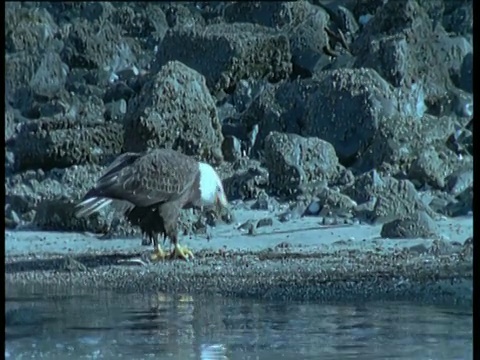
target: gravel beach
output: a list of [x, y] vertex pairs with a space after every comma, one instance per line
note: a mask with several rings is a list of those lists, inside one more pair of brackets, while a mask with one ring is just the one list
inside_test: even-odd
[[[169, 292], [214, 293], [232, 296], [298, 300], [313, 299], [328, 301], [382, 299], [411, 300], [432, 302], [472, 302], [472, 245], [464, 242], [472, 235], [473, 222], [471, 217], [439, 220], [438, 225], [442, 239], [382, 239], [379, 235], [381, 227], [370, 225], [344, 225], [322, 226], [314, 217], [305, 217], [287, 224], [278, 224], [268, 228], [260, 228], [254, 236], [237, 229], [235, 225], [221, 225], [212, 230], [212, 238], [196, 237], [181, 241], [195, 252], [196, 256], [191, 262], [169, 261], [153, 264], [141, 264], [140, 260], [150, 251], [150, 247], [141, 247], [139, 239], [116, 239], [102, 240], [90, 235], [70, 233], [26, 231], [6, 231], [6, 290], [10, 287], [75, 287], [105, 289], [127, 292], [165, 291]], [[266, 212], [258, 211], [246, 211], [237, 218], [262, 218]]]

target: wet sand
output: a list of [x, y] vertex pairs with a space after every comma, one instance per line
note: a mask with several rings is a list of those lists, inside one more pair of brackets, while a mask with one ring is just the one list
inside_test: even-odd
[[473, 217], [438, 220], [440, 239], [381, 239], [380, 234], [381, 226], [363, 225], [321, 226], [318, 218], [308, 217], [284, 223], [274, 221], [273, 226], [258, 228], [255, 235], [250, 235], [236, 227], [247, 219], [271, 217], [271, 213], [259, 211], [241, 211], [236, 214], [236, 224], [218, 226], [210, 231], [212, 238], [208, 241], [205, 236], [182, 237], [181, 243], [195, 252], [195, 259], [188, 262], [168, 260], [153, 264], [141, 264], [140, 260], [152, 249], [141, 245], [140, 239], [100, 239], [93, 235], [70, 233], [27, 231], [6, 231], [6, 291], [11, 287], [50, 287], [55, 288], [62, 287], [106, 289], [124, 292], [147, 292], [151, 291], [201, 293], [216, 293], [221, 295], [273, 299], [332, 301], [403, 300], [433, 303], [472, 303], [473, 250], [471, 245], [463, 244], [473, 233]]

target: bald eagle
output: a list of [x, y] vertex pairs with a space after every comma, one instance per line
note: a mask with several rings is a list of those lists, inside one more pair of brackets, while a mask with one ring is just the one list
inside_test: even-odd
[[88, 191], [80, 203], [76, 206], [75, 213], [77, 217], [87, 216], [96, 212], [110, 204], [116, 205], [132, 225], [139, 226], [141, 231], [154, 244], [154, 252], [151, 259], [156, 260], [166, 258], [165, 254], [158, 242], [158, 237], [168, 238], [175, 247], [170, 258], [181, 258], [186, 260], [194, 256], [189, 249], [179, 246], [177, 225], [179, 216], [182, 209], [214, 206], [218, 209], [227, 206], [227, 200], [222, 183], [216, 171], [209, 164], [197, 161], [193, 158], [176, 151], [167, 149], [157, 149], [148, 152], [140, 153], [125, 153], [119, 156], [106, 170], [104, 174], [97, 181], [93, 188]]

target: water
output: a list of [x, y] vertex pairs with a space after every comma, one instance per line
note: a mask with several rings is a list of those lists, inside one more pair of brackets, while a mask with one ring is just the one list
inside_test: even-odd
[[402, 303], [333, 304], [264, 302], [259, 300], [244, 300], [215, 297], [193, 297], [186, 295], [144, 294], [129, 295], [110, 292], [79, 294], [20, 293], [10, 290], [6, 299], [6, 359], [205, 359], [296, 359], [469, 359], [473, 358], [472, 343], [472, 310]]

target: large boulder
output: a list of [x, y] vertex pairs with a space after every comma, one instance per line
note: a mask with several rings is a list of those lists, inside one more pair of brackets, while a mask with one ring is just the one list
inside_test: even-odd
[[205, 76], [208, 87], [214, 94], [221, 90], [231, 91], [239, 80], [248, 78], [265, 79], [274, 82], [287, 78], [291, 71], [290, 52], [288, 39], [272, 29], [247, 23], [221, 24], [212, 24], [200, 29], [196, 26], [179, 30], [169, 30], [165, 36], [157, 54], [156, 69], [162, 66], [170, 60], [177, 60], [194, 69]]
[[353, 161], [367, 151], [383, 123], [401, 116], [410, 116], [417, 119], [423, 114], [422, 109], [423, 100], [421, 92], [414, 89], [410, 92], [398, 93], [372, 69], [339, 69], [341, 70], [324, 71], [309, 79], [285, 83], [267, 88], [253, 101], [251, 105], [241, 116], [241, 120], [247, 129], [251, 129], [256, 125], [260, 126], [254, 149], [262, 150], [265, 137], [272, 131], [297, 133], [303, 136], [313, 136], [325, 140], [333, 145], [342, 164], [351, 165]]
[[357, 177], [352, 185], [345, 188], [343, 192], [357, 202], [358, 206], [356, 213], [357, 217], [369, 222], [378, 223], [383, 223], [407, 217], [412, 215], [417, 211], [425, 211], [429, 216], [436, 217], [435, 213], [422, 199], [412, 183], [407, 180], [398, 180], [390, 176], [383, 176], [374, 170]]
[[472, 50], [472, 46], [462, 37], [451, 37], [438, 22], [430, 20], [428, 12], [414, 0], [398, 0], [385, 2], [366, 25], [352, 46], [352, 50], [357, 57], [355, 66], [360, 68], [367, 67], [374, 69], [395, 87], [408, 88], [415, 84], [423, 88], [427, 98], [434, 97], [442, 97], [453, 85], [450, 73], [459, 73], [463, 59]]
[[16, 136], [13, 151], [15, 155], [15, 167], [17, 171], [23, 171], [29, 169], [37, 169], [48, 170], [54, 168], [60, 168], [89, 163], [101, 163], [111, 157], [120, 154], [123, 144], [123, 126], [114, 122], [107, 123], [82, 123], [66, 120], [62, 121], [45, 119], [45, 120], [32, 121], [23, 123]]
[[325, 181], [327, 183], [335, 181], [339, 174], [339, 165], [335, 150], [332, 145], [325, 141], [314, 137], [305, 137], [295, 134], [271, 132], [265, 140], [264, 158], [269, 174], [270, 187], [277, 193], [285, 195], [291, 195], [297, 193], [300, 187], [305, 184], [311, 182]]
[[179, 150], [188, 155], [193, 155], [206, 160], [217, 162], [222, 159], [221, 147], [223, 139], [220, 123], [214, 101], [205, 83], [205, 78], [196, 71], [177, 61], [167, 63], [157, 74], [153, 74], [143, 87], [138, 95], [129, 104], [129, 110], [125, 117], [125, 151], [139, 152], [154, 148], [171, 148]]
[[329, 46], [329, 38], [325, 29], [328, 25], [329, 21], [329, 16], [325, 10], [306, 1], [297, 1], [291, 2], [273, 1], [271, 2], [234, 2], [228, 5], [225, 9], [224, 16], [226, 21], [231, 23], [238, 22], [249, 22], [272, 28], [277, 29], [289, 39], [290, 47], [292, 54], [292, 61], [296, 74], [311, 75], [314, 71], [318, 62], [322, 57], [327, 58], [324, 49]]

